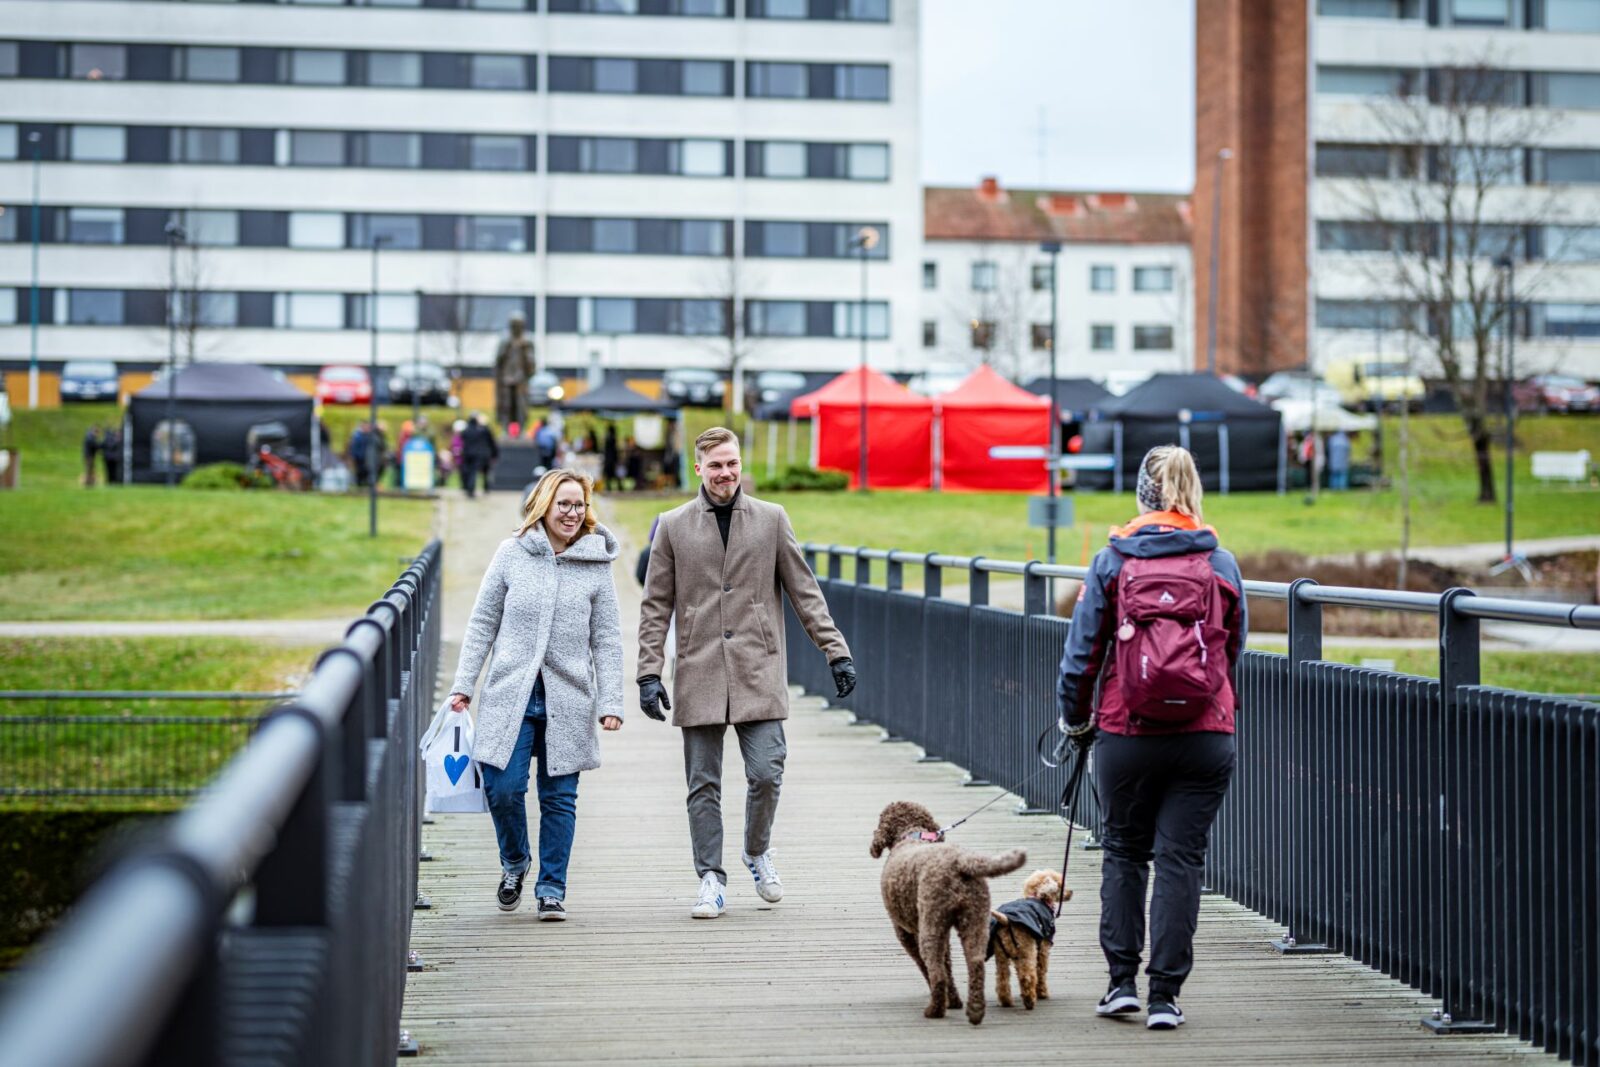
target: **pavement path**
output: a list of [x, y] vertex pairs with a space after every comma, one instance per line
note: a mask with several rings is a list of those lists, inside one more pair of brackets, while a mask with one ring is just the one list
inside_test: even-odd
[[[1067, 905], [1052, 962], [1052, 998], [1031, 1012], [990, 1006], [984, 1025], [921, 1018], [927, 988], [894, 939], [879, 898], [879, 863], [866, 854], [878, 811], [891, 799], [916, 799], [951, 820], [995, 796], [990, 789], [963, 788], [960, 769], [945, 763], [920, 763], [914, 746], [888, 743], [813, 697], [796, 697], [787, 727], [790, 755], [774, 846], [787, 895], [776, 907], [760, 902], [737, 860], [744, 802], [736, 747], [728, 756], [724, 802], [731, 870], [728, 913], [712, 923], [687, 917], [698, 884], [689, 857], [679, 734], [642, 717], [631, 699], [639, 591], [630, 571], [634, 546], [626, 546], [615, 571], [623, 615], [630, 707], [623, 731], [602, 736], [605, 766], [582, 777], [566, 924], [538, 924], [530, 907], [503, 915], [492, 898], [499, 873], [491, 824], [486, 815], [440, 815], [424, 828], [424, 845], [435, 858], [420, 869], [420, 888], [433, 907], [415, 914], [412, 943], [425, 969], [409, 976], [402, 1024], [421, 1041], [423, 1063], [485, 1065], [539, 1062], [629, 1064], [1036, 1064], [1061, 1055], [1102, 1064], [1184, 1061], [1192, 1067], [1246, 1062], [1404, 1064], [1438, 1060], [1553, 1061], [1506, 1037], [1435, 1038], [1418, 1025], [1431, 1001], [1342, 957], [1279, 957], [1267, 945], [1281, 930], [1223, 897], [1206, 896], [1201, 909], [1197, 969], [1182, 1001], [1190, 1020], [1179, 1034], [1160, 1034], [1091, 1014], [1104, 985], [1104, 965], [1096, 945], [1098, 853], [1074, 852], [1068, 879], [1078, 896]], [[511, 496], [446, 500], [445, 677], [454, 671], [456, 642], [489, 555], [515, 516]], [[1056, 866], [1063, 838], [1059, 820], [1015, 816], [1011, 797], [976, 815], [960, 832], [963, 845], [986, 852], [1025, 846], [1035, 866]], [[997, 901], [1016, 895], [1021, 874], [993, 883]]]

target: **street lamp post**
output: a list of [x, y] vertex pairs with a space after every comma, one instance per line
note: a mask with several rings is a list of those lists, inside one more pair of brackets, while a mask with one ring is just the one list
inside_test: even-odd
[[[1050, 256], [1050, 306], [1051, 310], [1049, 346], [1050, 418], [1048, 497], [1054, 501], [1058, 494], [1060, 443], [1060, 425], [1057, 386], [1058, 380], [1057, 345], [1059, 334], [1058, 311], [1058, 258], [1062, 247], [1059, 241], [1041, 243], [1041, 250]], [[1051, 521], [1047, 529], [1047, 563], [1056, 563], [1056, 541], [1055, 504], [1051, 504]]]
[[876, 228], [869, 226], [862, 226], [851, 244], [860, 251], [861, 283], [858, 322], [860, 341], [859, 412], [859, 452], [858, 491], [867, 492], [869, 487], [868, 405], [867, 399], [868, 341], [867, 314], [868, 276], [867, 267], [868, 253], [878, 242], [879, 234]]
[[1508, 254], [1498, 258], [1495, 265], [1503, 271], [1502, 284], [1502, 318], [1505, 324], [1505, 358], [1503, 388], [1504, 397], [1506, 486], [1505, 493], [1505, 553], [1499, 569], [1503, 571], [1522, 562], [1514, 550], [1514, 436], [1516, 409], [1514, 397], [1515, 365], [1514, 359], [1518, 304], [1515, 291], [1515, 271], [1513, 257]]
[[169, 296], [167, 310], [169, 342], [168, 347], [166, 412], [166, 437], [167, 449], [166, 482], [169, 488], [176, 485], [177, 445], [175, 399], [177, 328], [181, 304], [178, 291], [177, 270], [177, 249], [186, 239], [186, 231], [173, 217], [165, 224], [164, 231], [169, 247]]
[[1224, 162], [1232, 157], [1231, 149], [1225, 147], [1218, 150], [1215, 165], [1209, 257], [1207, 363], [1207, 373], [1216, 375], [1217, 312], [1218, 302], [1217, 278], [1219, 261], [1221, 198]]
[[27, 139], [32, 148], [31, 257], [30, 314], [30, 354], [28, 388], [30, 409], [37, 409], [39, 388], [38, 345], [38, 328], [40, 315], [39, 256], [41, 239], [40, 210], [40, 179], [42, 152], [42, 133], [36, 129], [28, 134]]
[[378, 531], [378, 483], [380, 479], [378, 441], [378, 401], [377, 392], [378, 372], [378, 313], [379, 249], [391, 239], [386, 235], [373, 235], [371, 239], [371, 277], [367, 316], [369, 321], [369, 392], [370, 432], [368, 436], [369, 508], [369, 536], [376, 538]]

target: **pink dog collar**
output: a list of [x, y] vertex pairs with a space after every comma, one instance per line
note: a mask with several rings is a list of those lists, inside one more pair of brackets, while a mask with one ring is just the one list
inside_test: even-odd
[[944, 839], [944, 835], [943, 831], [912, 831], [905, 835], [905, 840], [917, 840], [932, 843], [941, 843]]

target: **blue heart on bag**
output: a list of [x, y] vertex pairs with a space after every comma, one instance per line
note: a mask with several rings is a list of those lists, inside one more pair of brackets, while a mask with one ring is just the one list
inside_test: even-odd
[[443, 762], [445, 771], [449, 778], [452, 785], [457, 784], [471, 762], [470, 756], [464, 755], [446, 755]]

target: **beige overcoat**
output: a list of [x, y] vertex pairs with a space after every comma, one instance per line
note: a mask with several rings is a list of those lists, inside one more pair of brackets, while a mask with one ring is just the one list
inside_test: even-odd
[[676, 670], [672, 696], [672, 724], [678, 727], [784, 719], [788, 716], [787, 668], [782, 594], [787, 593], [806, 632], [830, 663], [851, 653], [834, 623], [814, 575], [806, 564], [784, 508], [740, 493], [731, 511], [728, 544], [724, 549], [713, 508], [703, 489], [693, 500], [661, 516], [652, 542], [639, 628], [638, 677], [663, 675], [663, 647], [670, 619], [675, 618], [677, 638]]

